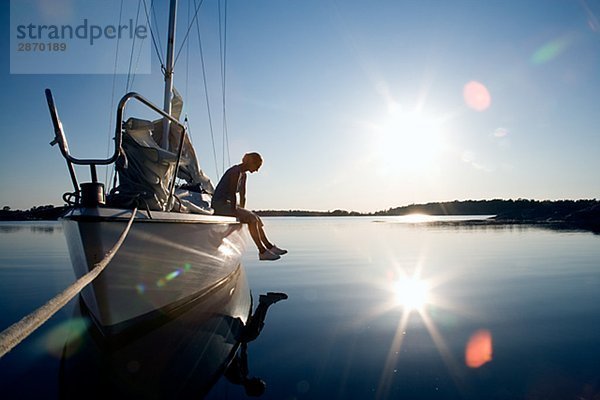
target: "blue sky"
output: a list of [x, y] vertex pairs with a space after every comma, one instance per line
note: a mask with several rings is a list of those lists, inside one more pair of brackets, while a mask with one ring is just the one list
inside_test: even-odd
[[[571, 199], [600, 197], [600, 101], [600, 4], [596, 1], [342, 1], [230, 0], [227, 5], [226, 107], [231, 163], [237, 162], [246, 151], [259, 151], [266, 160], [261, 171], [248, 177], [248, 207], [255, 209], [292, 209], [373, 211], [414, 203], [455, 200], [504, 198]], [[105, 157], [114, 122], [109, 117], [126, 88], [127, 74], [10, 74], [10, 32], [1, 38], [2, 63], [0, 104], [5, 122], [0, 158], [1, 205], [20, 209], [42, 204], [61, 204], [61, 194], [71, 188], [68, 173], [58, 149], [48, 145], [53, 133], [43, 91], [47, 87], [52, 88], [74, 154], [81, 157]], [[189, 64], [185, 48], [176, 66], [175, 86], [184, 95], [194, 143], [204, 168], [215, 183], [223, 170], [222, 141], [221, 84], [218, 50], [218, 13], [216, 0], [206, 0], [200, 11], [202, 41], [208, 77], [217, 162], [214, 158], [195, 32], [191, 34]], [[152, 50], [152, 73], [135, 76], [132, 89], [162, 105], [162, 80], [159, 61]], [[82, 0], [55, 0], [56, 10], [71, 10], [71, 18], [81, 17]], [[165, 43], [167, 0], [155, 0], [163, 49]], [[109, 60], [114, 63], [114, 52], [91, 50], [81, 65]], [[187, 27], [188, 1], [180, 0], [178, 39], [182, 39]], [[5, 31], [11, 30], [9, 1], [1, 2], [0, 13]], [[138, 0], [125, 0], [124, 18], [134, 18]], [[108, 10], [102, 18], [119, 20], [116, 10]], [[129, 58], [121, 57], [119, 66], [128, 65]], [[87, 171], [80, 170], [79, 177], [87, 178]]]

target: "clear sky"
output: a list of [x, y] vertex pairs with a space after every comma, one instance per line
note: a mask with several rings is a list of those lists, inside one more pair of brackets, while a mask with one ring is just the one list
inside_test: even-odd
[[[593, 0], [388, 1], [268, 0], [231, 0], [227, 3], [226, 80], [226, 107], [230, 162], [235, 164], [246, 151], [259, 151], [266, 160], [261, 170], [248, 178], [248, 207], [254, 209], [290, 209], [375, 211], [414, 203], [474, 199], [510, 198], [559, 199], [600, 198], [600, 2]], [[61, 194], [71, 188], [67, 170], [58, 149], [47, 145], [54, 135], [43, 91], [51, 87], [74, 154], [81, 157], [105, 157], [114, 124], [110, 116], [127, 87], [127, 74], [10, 74], [10, 2], [0, 2], [3, 29], [0, 103], [4, 124], [0, 154], [0, 205], [23, 209], [42, 204], [62, 205]], [[214, 159], [195, 27], [190, 36], [189, 58], [185, 47], [176, 66], [175, 86], [184, 95], [194, 143], [203, 167], [215, 183], [223, 171], [222, 110], [217, 0], [205, 0], [199, 12], [217, 161]], [[130, 87], [161, 106], [163, 85], [158, 58], [152, 49], [151, 74], [138, 74]], [[86, 3], [82, 0], [54, 0], [52, 9], [76, 19]], [[167, 0], [155, 0], [161, 45], [165, 47]], [[97, 50], [77, 61], [83, 63], [115, 62], [114, 52]], [[185, 37], [189, 17], [187, 0], [180, 0], [178, 39]], [[122, 19], [134, 18], [139, 0], [126, 0]], [[119, 11], [112, 9], [105, 15], [118, 23]], [[128, 56], [116, 61], [127, 71]], [[86, 179], [88, 171], [80, 170], [79, 176]]]

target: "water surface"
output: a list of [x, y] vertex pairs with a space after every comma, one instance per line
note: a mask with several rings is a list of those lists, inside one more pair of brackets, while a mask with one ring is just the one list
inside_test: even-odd
[[[363, 399], [393, 398], [418, 399], [559, 399], [598, 398], [600, 390], [600, 236], [585, 232], [557, 231], [528, 226], [485, 226], [455, 227], [431, 226], [395, 218], [265, 218], [269, 238], [291, 252], [276, 262], [259, 261], [250, 241], [243, 261], [254, 298], [269, 291], [287, 292], [289, 298], [270, 307], [261, 335], [247, 345], [249, 376], [261, 378], [267, 384], [263, 398], [274, 399], [318, 398]], [[0, 226], [0, 304], [3, 310], [0, 327], [5, 328], [74, 281], [60, 224], [11, 223]], [[0, 389], [3, 393], [60, 398], [57, 379], [66, 334], [59, 329], [74, 316], [76, 302], [71, 303], [24, 343], [0, 360]], [[222, 377], [211, 389], [207, 398], [246, 398], [243, 388]]]

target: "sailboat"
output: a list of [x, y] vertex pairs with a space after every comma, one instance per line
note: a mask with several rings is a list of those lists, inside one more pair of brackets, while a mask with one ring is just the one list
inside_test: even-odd
[[[145, 320], [186, 307], [229, 283], [242, 267], [241, 258], [247, 235], [237, 218], [214, 215], [209, 205], [214, 186], [200, 168], [186, 128], [178, 119], [182, 104], [173, 87], [173, 62], [177, 0], [170, 0], [168, 44], [165, 71], [164, 106], [159, 107], [137, 93], [127, 93], [119, 102], [116, 113], [115, 148], [111, 157], [104, 159], [80, 159], [71, 155], [52, 92], [46, 88], [46, 97], [54, 127], [55, 136], [52, 145], [58, 144], [67, 166], [74, 190], [62, 197], [72, 206], [62, 219], [72, 265], [76, 276], [81, 277], [103, 259], [125, 228], [129, 219], [133, 217], [133, 224], [123, 244], [107, 267], [80, 295], [95, 323], [107, 334], [119, 332]], [[106, 195], [104, 183], [98, 180], [97, 166], [115, 165], [120, 184]], [[124, 119], [126, 106], [133, 100], [157, 114], [157, 119], [152, 121], [134, 118]], [[74, 166], [89, 166], [91, 181], [79, 183]], [[186, 182], [185, 188], [175, 186], [178, 179]], [[248, 315], [240, 317], [244, 323]]]

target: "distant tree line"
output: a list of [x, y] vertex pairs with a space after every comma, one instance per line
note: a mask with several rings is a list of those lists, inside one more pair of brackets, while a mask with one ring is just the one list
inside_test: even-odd
[[332, 211], [276, 210], [268, 210], [256, 211], [260, 216], [268, 216], [323, 217], [334, 216], [400, 216], [414, 214], [439, 215], [490, 215], [495, 223], [548, 223], [568, 227], [581, 228], [600, 233], [600, 201], [593, 199], [544, 201], [524, 199], [510, 200], [495, 199], [491, 200], [474, 200], [425, 203], [392, 208], [372, 213], [361, 213], [353, 211], [337, 210]]
[[66, 210], [66, 207], [56, 207], [52, 205], [44, 205], [40, 206], [35, 206], [27, 210], [12, 210], [10, 206], [4, 206], [0, 212], [0, 220], [9, 221], [38, 220], [55, 220], [62, 216]]
[[[331, 211], [286, 210], [258, 210], [257, 214], [270, 217], [288, 216], [299, 217], [345, 217], [368, 216], [400, 216], [414, 214], [439, 215], [490, 215], [498, 223], [522, 222], [541, 223], [548, 222], [592, 230], [600, 233], [600, 201], [593, 199], [544, 201], [524, 199], [510, 200], [494, 199], [492, 200], [474, 200], [442, 202], [435, 202], [423, 204], [413, 204], [370, 213], [363, 213], [338, 209]], [[33, 207], [27, 211], [13, 210], [8, 206], [4, 206], [0, 213], [0, 220], [54, 220], [63, 215], [67, 207], [55, 207], [51, 205]]]
[[260, 210], [255, 212], [262, 216], [313, 216], [317, 217], [326, 216], [400, 216], [414, 214], [439, 215], [487, 215], [494, 216], [498, 219], [526, 219], [549, 218], [559, 218], [600, 204], [599, 200], [560, 200], [554, 201], [546, 200], [542, 201], [525, 199], [509, 200], [496, 199], [492, 200], [474, 200], [442, 202], [435, 202], [423, 204], [413, 204], [370, 213], [363, 213], [338, 209], [333, 211], [282, 210]]
[[376, 212], [375, 215], [404, 215], [415, 214], [438, 215], [494, 215], [498, 219], [533, 219], [546, 218], [561, 219], [572, 213], [600, 204], [598, 200], [560, 200], [554, 201], [546, 200], [542, 201], [525, 199], [509, 200], [495, 199], [493, 200], [473, 200], [429, 203], [425, 204], [414, 204], [406, 206], [393, 208], [383, 211]]

